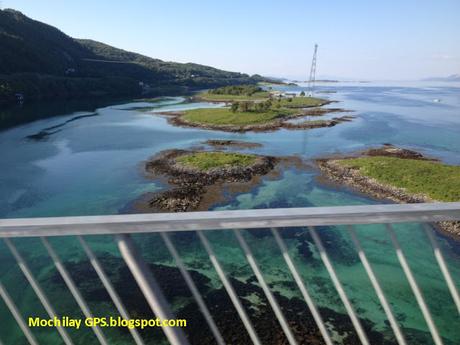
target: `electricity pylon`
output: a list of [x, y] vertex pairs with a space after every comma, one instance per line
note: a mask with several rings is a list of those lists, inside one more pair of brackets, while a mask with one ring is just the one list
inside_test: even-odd
[[316, 70], [317, 52], [318, 44], [315, 44], [314, 48], [314, 52], [311, 65], [310, 74], [308, 82], [308, 87], [309, 95], [310, 97], [313, 95], [315, 80], [316, 74]]
[[[315, 44], [314, 49], [314, 51], [312, 61], [308, 83], [308, 96], [312, 97], [313, 95], [315, 81], [316, 75], [316, 70], [317, 52], [318, 44]], [[308, 140], [307, 135], [308, 135], [306, 130], [304, 130], [303, 134], [302, 153], [305, 157], [307, 150], [307, 144]]]

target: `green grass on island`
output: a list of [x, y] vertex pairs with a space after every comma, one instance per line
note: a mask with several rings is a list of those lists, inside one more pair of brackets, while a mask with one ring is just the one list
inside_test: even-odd
[[214, 101], [245, 101], [264, 100], [269, 99], [270, 93], [264, 90], [260, 86], [254, 85], [231, 85], [217, 88], [209, 90], [198, 95], [199, 98], [203, 100]]
[[254, 85], [233, 85], [231, 86], [226, 86], [213, 89], [209, 90], [198, 95], [199, 98], [203, 100], [216, 101], [244, 101], [265, 100], [269, 98], [270, 92], [264, 91], [261, 87]]
[[205, 108], [201, 109], [196, 109], [185, 111], [183, 119], [189, 122], [206, 125], [233, 125], [238, 126], [266, 124], [278, 118], [294, 114], [295, 110], [289, 109], [270, 110], [263, 112], [233, 112], [228, 108]]
[[358, 169], [361, 174], [374, 179], [381, 183], [404, 189], [410, 193], [425, 195], [434, 200], [443, 201], [460, 201], [460, 166], [454, 166], [448, 165], [438, 162], [419, 160], [405, 159], [390, 157], [364, 157], [360, 158], [339, 160], [341, 165]]
[[214, 94], [204, 93], [198, 94], [198, 98], [205, 101], [226, 102], [234, 101], [257, 100], [263, 100], [268, 98], [270, 94], [271, 93], [264, 91], [260, 91], [262, 92], [258, 92], [251, 95], [240, 95], [218, 94]]
[[272, 95], [273, 102], [278, 103], [280, 107], [296, 108], [300, 108], [320, 106], [325, 104], [328, 102], [323, 99], [302, 95], [288, 98], [277, 98], [272, 92], [264, 90], [260, 87], [252, 85], [241, 85], [237, 86], [229, 86], [208, 90], [197, 95], [201, 100], [226, 102], [239, 101], [261, 101], [268, 100]]
[[[279, 103], [281, 107], [293, 108], [300, 108], [315, 107], [323, 105], [329, 102], [327, 101], [319, 98], [304, 96], [296, 96], [298, 97], [288, 98], [283, 98], [279, 100]], [[273, 102], [276, 104], [277, 100]]]
[[304, 108], [321, 106], [329, 102], [321, 98], [308, 97], [303, 94], [299, 96], [287, 98], [278, 96], [272, 92], [264, 91], [261, 87], [254, 85], [235, 85], [233, 86], [227, 86], [210, 90], [199, 95], [200, 99], [219, 101], [228, 101], [232, 103], [229, 108], [225, 108], [213, 109], [205, 108], [189, 110], [184, 112], [183, 118], [186, 122], [204, 125], [231, 126], [261, 125], [269, 123], [277, 119], [292, 115], [301, 114], [300, 109]]
[[257, 157], [253, 155], [242, 154], [238, 153], [220, 152], [200, 152], [186, 155], [177, 158], [178, 162], [187, 166], [199, 169], [199, 170], [206, 171], [214, 168], [234, 166], [246, 166], [250, 165], [254, 163]]

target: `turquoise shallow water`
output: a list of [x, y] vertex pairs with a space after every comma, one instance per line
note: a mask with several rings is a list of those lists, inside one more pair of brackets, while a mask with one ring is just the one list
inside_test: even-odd
[[[183, 98], [166, 98], [154, 103], [127, 102], [97, 108], [86, 105], [73, 112], [63, 108], [61, 115], [6, 129], [0, 132], [0, 149], [2, 164], [0, 175], [0, 216], [4, 218], [67, 215], [116, 214], [132, 200], [147, 192], [158, 190], [163, 186], [143, 176], [141, 163], [159, 151], [170, 148], [189, 148], [209, 139], [235, 139], [261, 142], [263, 147], [248, 151], [274, 155], [297, 155], [310, 159], [332, 154], [351, 152], [387, 142], [417, 150], [451, 164], [460, 164], [460, 89], [459, 85], [407, 84], [380, 85], [371, 84], [333, 84], [320, 86], [319, 90], [331, 90], [337, 93], [322, 95], [340, 102], [329, 105], [354, 110], [355, 120], [335, 127], [305, 131], [280, 130], [276, 132], [240, 134], [172, 127], [163, 116], [151, 114], [156, 111], [175, 110], [218, 105], [189, 103]], [[321, 184], [317, 179], [317, 171], [288, 168], [279, 179], [265, 180], [251, 192], [240, 194], [215, 209], [224, 209], [368, 204], [379, 202], [345, 189]], [[460, 321], [421, 228], [418, 224], [396, 225], [397, 234], [416, 277], [426, 297], [436, 323], [448, 344], [460, 344], [460, 327], [451, 327]], [[416, 343], [431, 343], [425, 324], [383, 227], [376, 225], [358, 227], [358, 235], [398, 317], [407, 332], [422, 331], [422, 340]], [[340, 278], [360, 315], [372, 321], [375, 329], [386, 334], [389, 330], [376, 296], [354, 251], [348, 235], [341, 226], [321, 229], [330, 245], [329, 251]], [[344, 311], [313, 246], [297, 237], [286, 239], [293, 258], [313, 292], [318, 304], [340, 312]], [[266, 277], [275, 290], [288, 297], [300, 296], [299, 291], [292, 287], [292, 280], [272, 237], [246, 233], [246, 237]], [[39, 241], [32, 239], [17, 242], [37, 276], [41, 277], [59, 312], [75, 313], [76, 307], [65, 288], [53, 287], [53, 268]], [[20, 273], [4, 244], [0, 246], [0, 272], [2, 279], [24, 315], [37, 313], [44, 315], [35, 296]], [[232, 234], [229, 230], [224, 233], [210, 233], [209, 237], [229, 274], [243, 281], [252, 276]], [[201, 247], [193, 240], [182, 241], [179, 237], [176, 242], [187, 264], [210, 279], [209, 285], [219, 288], [219, 283]], [[52, 241], [68, 264], [82, 262], [84, 255], [76, 239], [59, 238]], [[174, 265], [154, 235], [139, 242], [145, 256], [151, 262]], [[0, 338], [9, 343], [21, 343], [15, 323], [4, 305], [0, 303]], [[451, 270], [458, 285], [460, 279], [460, 245], [439, 237]], [[112, 241], [104, 237], [95, 237], [90, 242], [99, 255], [109, 254], [115, 257], [119, 255]], [[59, 343], [54, 331], [41, 330], [36, 332], [42, 342], [47, 344]], [[96, 298], [89, 303], [95, 314], [114, 309], [109, 303], [98, 303]], [[114, 342], [127, 343], [127, 336], [111, 329], [108, 334]], [[85, 345], [95, 341], [90, 331], [74, 334]], [[16, 109], [17, 113], [26, 112], [46, 113], [46, 105], [34, 105], [34, 109]], [[38, 141], [27, 137], [38, 133], [45, 133]], [[174, 302], [177, 308], [186, 302], [178, 300]], [[76, 269], [72, 274], [85, 274]], [[300, 246], [307, 243], [309, 250]]]

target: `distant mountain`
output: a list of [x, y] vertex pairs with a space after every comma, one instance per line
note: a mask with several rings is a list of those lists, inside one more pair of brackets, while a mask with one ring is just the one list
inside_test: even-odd
[[26, 99], [71, 98], [94, 96], [134, 96], [144, 94], [157, 95], [184, 92], [195, 89], [235, 84], [255, 83], [266, 79], [256, 75], [252, 77], [246, 74], [225, 71], [200, 64], [167, 62], [120, 49], [92, 40], [74, 39], [52, 26], [31, 19], [19, 12], [11, 9], [0, 10], [0, 103], [15, 100], [21, 93]]
[[440, 81], [455, 82], [459, 82], [460, 80], [460, 74], [455, 74], [445, 77], [434, 77], [422, 79], [424, 81]]

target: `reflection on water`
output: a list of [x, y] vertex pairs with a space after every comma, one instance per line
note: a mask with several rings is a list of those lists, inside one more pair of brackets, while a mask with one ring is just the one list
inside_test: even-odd
[[94, 109], [111, 105], [117, 102], [125, 103], [125, 101], [103, 98], [91, 98], [93, 99], [73, 100], [58, 100], [51, 102], [34, 102], [11, 106], [5, 109], [0, 110], [0, 130], [4, 130], [16, 126], [32, 121], [70, 114], [76, 112], [92, 112]]
[[[155, 102], [129, 102], [68, 108], [63, 104], [38, 105], [32, 109], [17, 109], [1, 115], [7, 128], [28, 116], [40, 120], [3, 130], [0, 134], [0, 150], [2, 162], [0, 173], [0, 217], [19, 217], [100, 214], [116, 214], [129, 202], [146, 192], [158, 190], [162, 186], [144, 177], [141, 163], [159, 151], [170, 148], [187, 148], [210, 139], [231, 139], [258, 142], [264, 145], [248, 152], [275, 155], [299, 155], [309, 160], [325, 155], [350, 152], [387, 142], [420, 151], [452, 164], [460, 164], [460, 88], [456, 86], [347, 84], [319, 86], [337, 93], [320, 95], [341, 102], [330, 106], [355, 110], [356, 119], [330, 128], [291, 131], [283, 130], [267, 133], [230, 133], [169, 126], [166, 117], [153, 113], [168, 110], [174, 111], [205, 106], [214, 107], [219, 105], [208, 103], [191, 103], [180, 97], [159, 99]], [[278, 180], [265, 180], [251, 192], [238, 195], [225, 204], [215, 205], [215, 209], [245, 209], [254, 208], [368, 204], [377, 202], [349, 190], [320, 184], [315, 170], [306, 171], [289, 168]], [[424, 321], [382, 226], [358, 226], [358, 234], [399, 321], [413, 344], [432, 344]], [[460, 321], [421, 228], [416, 224], [402, 224], [395, 228], [416, 277], [426, 296], [437, 325], [448, 344], [460, 344], [460, 331], [452, 325]], [[376, 331], [391, 334], [377, 298], [354, 251], [347, 233], [340, 226], [320, 229], [334, 264], [358, 312]], [[302, 229], [285, 234], [290, 252], [321, 308], [333, 318], [344, 312], [309, 236]], [[301, 297], [292, 280], [273, 239], [261, 230], [245, 234], [266, 278], [281, 295], [288, 298]], [[57, 238], [52, 241], [76, 277], [85, 278], [80, 288], [88, 299], [94, 314], [114, 313], [113, 307], [96, 281], [77, 241], [71, 238]], [[78, 309], [52, 266], [39, 241], [31, 239], [16, 241], [37, 276], [42, 280], [58, 312], [74, 314]], [[246, 301], [255, 301], [260, 299], [252, 276], [232, 234], [210, 232], [209, 237], [226, 269], [240, 284], [241, 294], [247, 293]], [[188, 267], [196, 270], [195, 277], [206, 292], [207, 301], [214, 302], [221, 286], [202, 248], [193, 236], [180, 235], [173, 238]], [[0, 276], [24, 315], [46, 316], [33, 292], [28, 286], [3, 243], [0, 247]], [[127, 287], [118, 252], [109, 237], [94, 237], [91, 243], [119, 288], [135, 295], [136, 291]], [[162, 267], [154, 267], [164, 284], [170, 284], [175, 273], [168, 271], [174, 264], [155, 235], [137, 237], [146, 259]], [[13, 343], [18, 333], [15, 323], [4, 305], [0, 303], [0, 332], [2, 340]], [[460, 281], [459, 245], [442, 239], [442, 244], [456, 282]], [[173, 302], [176, 311], [187, 314], [190, 296], [184, 289]], [[34, 330], [43, 344], [59, 343], [53, 330]], [[91, 344], [95, 340], [90, 330], [79, 332], [71, 331], [71, 336], [82, 344]], [[112, 328], [106, 332], [113, 343], [127, 343], [129, 334]], [[124, 296], [132, 301], [131, 310], [143, 313], [137, 298]], [[58, 117], [48, 115], [66, 114]]]
[[54, 134], [62, 130], [62, 126], [63, 127], [69, 123], [83, 119], [88, 117], [97, 116], [97, 113], [92, 113], [88, 114], [78, 115], [70, 119], [66, 120], [62, 123], [58, 124], [45, 128], [41, 130], [37, 133], [36, 134], [28, 135], [26, 138], [33, 140], [44, 140], [48, 138], [49, 136]]

